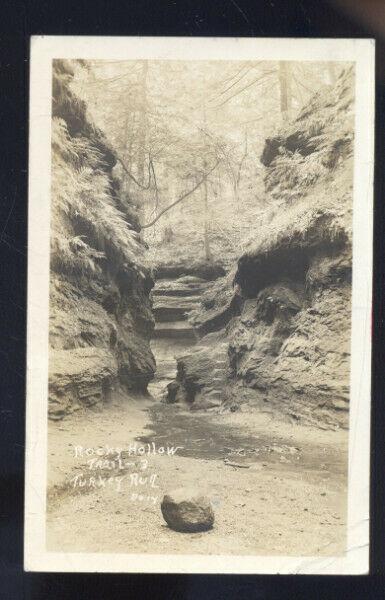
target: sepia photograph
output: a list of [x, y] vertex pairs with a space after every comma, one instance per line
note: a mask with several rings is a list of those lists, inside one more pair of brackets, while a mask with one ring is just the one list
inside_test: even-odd
[[373, 101], [373, 43], [369, 40], [191, 40], [159, 38], [40, 38], [32, 38], [30, 170], [30, 215], [26, 515], [26, 569], [173, 572], [366, 572], [368, 563], [368, 517], [370, 380], [370, 345]]

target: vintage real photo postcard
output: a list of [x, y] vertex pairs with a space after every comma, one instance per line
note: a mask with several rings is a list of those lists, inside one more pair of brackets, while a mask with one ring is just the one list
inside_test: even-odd
[[26, 570], [199, 573], [364, 573], [368, 571], [372, 240], [372, 197], [374, 102], [374, 41], [357, 39], [280, 39], [41, 37], [31, 39], [30, 120], [27, 426], [25, 538]]

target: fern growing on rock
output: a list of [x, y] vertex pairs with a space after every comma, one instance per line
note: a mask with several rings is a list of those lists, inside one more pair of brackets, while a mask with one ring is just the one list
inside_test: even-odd
[[145, 257], [145, 248], [138, 234], [134, 206], [122, 201], [113, 168], [117, 160], [103, 134], [88, 118], [85, 104], [71, 89], [71, 82], [76, 66], [68, 61], [55, 60], [53, 66], [52, 157], [51, 184], [51, 296], [50, 319], [50, 406], [49, 413], [52, 418], [61, 418], [76, 409], [105, 402], [114, 388], [122, 385], [131, 389], [144, 389], [153, 375], [155, 364], [149, 345], [149, 340], [153, 325], [149, 296], [152, 285], [150, 270]]

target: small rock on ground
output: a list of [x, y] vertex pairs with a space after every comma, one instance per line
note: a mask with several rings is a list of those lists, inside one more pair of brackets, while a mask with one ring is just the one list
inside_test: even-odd
[[187, 489], [177, 489], [165, 494], [161, 504], [161, 510], [164, 518], [171, 529], [181, 532], [196, 532], [208, 530], [212, 528], [214, 521], [214, 514], [210, 499], [195, 490]]

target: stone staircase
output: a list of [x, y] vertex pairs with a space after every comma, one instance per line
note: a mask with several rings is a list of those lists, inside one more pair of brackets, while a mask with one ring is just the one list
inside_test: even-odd
[[165, 338], [179, 340], [193, 340], [197, 338], [194, 329], [188, 321], [189, 312], [195, 308], [199, 302], [202, 292], [207, 288], [207, 282], [196, 277], [187, 276], [176, 279], [162, 279], [157, 281], [152, 292], [153, 298], [153, 310], [156, 324], [154, 334], [154, 339], [160, 339]]
[[[214, 338], [207, 346], [207, 341], [201, 345], [198, 334], [188, 320], [189, 314], [199, 303], [202, 295], [211, 283], [197, 277], [187, 276], [176, 279], [158, 279], [152, 292], [155, 327], [152, 344], [157, 363], [156, 377], [149, 387], [150, 392], [156, 397], [163, 397], [169, 383], [176, 382], [177, 365], [183, 365], [184, 379], [178, 383], [186, 390], [191, 390], [194, 385], [189, 376], [190, 372], [198, 385], [198, 389], [192, 401], [185, 398], [191, 410], [217, 410], [227, 399], [226, 390], [228, 379], [228, 343], [224, 341], [219, 332], [211, 334]], [[174, 402], [175, 400], [166, 395], [166, 402]]]

